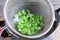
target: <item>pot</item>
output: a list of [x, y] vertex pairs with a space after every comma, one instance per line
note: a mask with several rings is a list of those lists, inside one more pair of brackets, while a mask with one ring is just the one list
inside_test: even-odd
[[[48, 0], [7, 0], [5, 5], [4, 8], [4, 17], [6, 22], [8, 26], [9, 27], [7, 27], [10, 33], [16, 36], [24, 38], [31, 39], [44, 38], [51, 34], [56, 28], [58, 24], [59, 22], [59, 16], [56, 16], [59, 14], [56, 13], [55, 15], [53, 7], [50, 1]], [[24, 35], [19, 33], [16, 28], [12, 20], [12, 19], [14, 15], [18, 10], [22, 10], [23, 9], [31, 9], [33, 12], [38, 14], [39, 15], [45, 16], [44, 17], [44, 30], [35, 35], [31, 36]], [[56, 27], [54, 27], [55, 25]]]

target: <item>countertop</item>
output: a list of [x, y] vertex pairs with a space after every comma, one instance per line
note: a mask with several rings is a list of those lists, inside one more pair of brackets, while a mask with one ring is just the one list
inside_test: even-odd
[[59, 24], [56, 30], [54, 40], [60, 40], [60, 24]]

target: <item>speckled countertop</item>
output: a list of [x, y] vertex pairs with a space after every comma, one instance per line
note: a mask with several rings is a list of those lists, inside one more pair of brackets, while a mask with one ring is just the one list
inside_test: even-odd
[[[53, 33], [48, 37], [42, 40], [60, 40], [60, 23], [59, 26], [57, 28], [54, 33]], [[0, 0], [0, 21], [2, 17], [2, 19], [3, 19], [2, 15], [3, 17], [3, 11], [2, 11], [6, 0]], [[56, 10], [56, 9], [60, 8], [60, 0], [51, 0], [52, 5], [53, 3], [54, 10]], [[13, 37], [12, 36], [11, 40], [21, 40], [19, 38]], [[0, 37], [0, 40], [4, 39], [3, 40], [5, 39], [2, 38]], [[6, 40], [8, 40], [7, 38]]]

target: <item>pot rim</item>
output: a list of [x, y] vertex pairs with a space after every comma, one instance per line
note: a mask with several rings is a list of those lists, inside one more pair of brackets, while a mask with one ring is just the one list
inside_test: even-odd
[[15, 33], [20, 36], [27, 38], [38, 38], [45, 35], [46, 34], [50, 31], [55, 20], [55, 16], [53, 7], [50, 1], [51, 0], [46, 0], [50, 5], [53, 15], [53, 19], [51, 25], [49, 29], [46, 29], [48, 30], [43, 33], [43, 34], [35, 36], [26, 36], [22, 35], [19, 33], [14, 29], [12, 27], [9, 23], [7, 18], [6, 11], [6, 7], [9, 0], [7, 0], [5, 5], [4, 8], [3, 12], [4, 10], [4, 15], [5, 21], [6, 21], [9, 28]]

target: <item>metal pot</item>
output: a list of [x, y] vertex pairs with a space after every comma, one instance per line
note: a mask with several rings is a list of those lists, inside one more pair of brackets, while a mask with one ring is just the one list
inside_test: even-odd
[[[59, 20], [58, 17], [54, 17], [57, 15], [55, 15], [54, 10], [52, 6], [50, 1], [48, 0], [7, 0], [5, 5], [4, 8], [4, 17], [6, 22], [8, 26], [9, 27], [7, 27], [12, 34], [16, 36], [25, 38], [30, 39], [43, 38], [44, 38], [49, 35], [54, 31], [56, 27], [55, 28], [53, 27], [58, 25], [58, 21], [56, 20]], [[44, 17], [44, 30], [35, 35], [31, 36], [23, 35], [18, 32], [12, 20], [12, 19], [14, 15], [18, 10], [22, 10], [23, 9], [31, 9], [33, 12], [38, 14], [39, 15], [45, 16]]]

